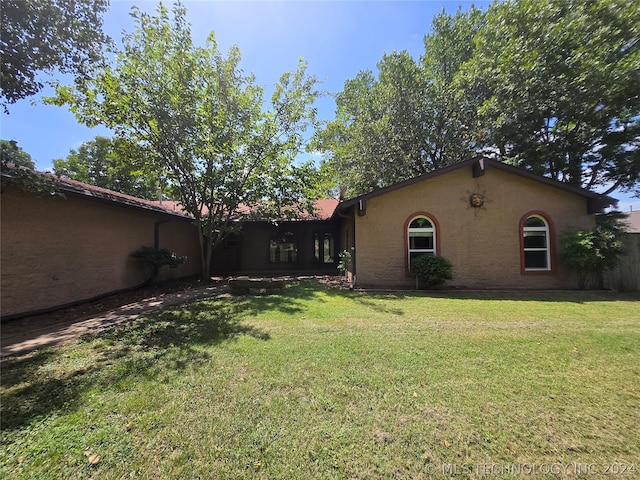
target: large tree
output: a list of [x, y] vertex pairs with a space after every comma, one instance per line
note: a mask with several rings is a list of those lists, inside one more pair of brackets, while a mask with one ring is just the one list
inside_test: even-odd
[[245, 75], [239, 67], [240, 50], [233, 46], [226, 57], [221, 54], [212, 33], [204, 47], [194, 47], [184, 5], [175, 4], [171, 12], [160, 3], [155, 16], [133, 10], [137, 26], [134, 32], [124, 36], [122, 49], [115, 51], [113, 64], [106, 65], [94, 78], [76, 88], [60, 87], [55, 102], [68, 104], [79, 120], [88, 125], [103, 124], [115, 130], [118, 135], [145, 148], [152, 162], [166, 173], [185, 210], [193, 216], [201, 238], [202, 278], [209, 279], [212, 249], [237, 227], [238, 221], [251, 215], [290, 216], [305, 208], [311, 209], [313, 197], [312, 167], [308, 164], [296, 166], [295, 160], [305, 143], [304, 132], [314, 120], [315, 80], [305, 73], [306, 65], [302, 61], [295, 72], [284, 74], [276, 85], [269, 108], [265, 105], [263, 88], [257, 86], [253, 75]]
[[453, 79], [460, 68], [472, 55], [475, 35], [483, 20], [482, 12], [472, 7], [469, 12], [449, 16], [443, 12], [434, 18], [431, 34], [424, 37], [425, 52], [418, 63], [406, 51], [387, 53], [377, 65], [378, 75], [368, 70], [359, 72], [355, 79], [346, 80], [343, 91], [336, 95], [336, 118], [319, 131], [316, 138], [317, 148], [327, 154], [340, 182], [349, 186], [353, 193], [361, 193], [371, 188], [377, 188], [440, 168], [468, 158], [474, 151], [476, 138], [464, 114], [468, 109], [463, 102], [467, 99], [455, 89]]
[[53, 160], [54, 173], [59, 176], [63, 176], [93, 185], [142, 198], [151, 199], [157, 198], [161, 175], [146, 165], [146, 150], [122, 138], [110, 138], [99, 136], [92, 140], [84, 143], [77, 149], [72, 149], [66, 158]]
[[0, 81], [2, 96], [2, 103], [6, 111], [7, 105], [37, 93], [43, 86], [42, 80], [37, 77], [40, 72], [50, 73], [55, 71], [74, 74], [77, 79], [85, 78], [91, 70], [102, 58], [103, 46], [110, 40], [102, 31], [102, 15], [108, 7], [109, 0], [2, 0], [0, 11], [0, 54], [1, 58]]
[[602, 187], [609, 193], [617, 188], [638, 189], [640, 168], [640, 0], [516, 0], [494, 4], [487, 12], [486, 23], [475, 38], [477, 47], [473, 57], [459, 77], [460, 85], [478, 106], [479, 122], [488, 150], [499, 158], [562, 181], [589, 188]]

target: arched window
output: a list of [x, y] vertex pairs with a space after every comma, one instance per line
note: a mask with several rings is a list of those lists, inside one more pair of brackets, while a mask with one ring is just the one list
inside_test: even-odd
[[436, 229], [435, 222], [431, 219], [425, 216], [416, 216], [408, 222], [407, 233], [407, 267], [410, 271], [412, 260], [423, 255], [436, 255]]
[[549, 222], [541, 215], [537, 214], [533, 214], [525, 217], [521, 227], [522, 233], [521, 240], [523, 264], [524, 271], [547, 271], [551, 269], [550, 235]]
[[297, 262], [297, 241], [295, 235], [291, 232], [276, 232], [271, 236], [270, 243], [270, 261], [274, 263], [293, 263]]

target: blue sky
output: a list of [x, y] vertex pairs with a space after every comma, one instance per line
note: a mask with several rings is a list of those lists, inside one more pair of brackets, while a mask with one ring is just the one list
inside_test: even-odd
[[[342, 90], [345, 81], [365, 69], [374, 70], [385, 52], [406, 50], [417, 59], [423, 53], [423, 36], [430, 31], [432, 17], [443, 10], [453, 14], [460, 6], [465, 11], [473, 2], [435, 0], [429, 1], [225, 1], [185, 1], [195, 43], [203, 43], [210, 32], [214, 31], [221, 50], [225, 53], [231, 45], [237, 45], [242, 53], [244, 70], [255, 74], [260, 85], [270, 89], [282, 73], [294, 70], [300, 57], [308, 61], [308, 72], [320, 78], [324, 90], [335, 92]], [[1, 114], [0, 138], [14, 140], [33, 157], [39, 170], [51, 169], [53, 159], [66, 157], [70, 151], [98, 135], [111, 136], [110, 132], [103, 128], [89, 129], [77, 123], [74, 116], [65, 108], [40, 104], [39, 96], [22, 100], [9, 107], [10, 115]], [[134, 5], [151, 12], [156, 9], [157, 1], [111, 0], [111, 6], [104, 18], [104, 30], [118, 43], [124, 30], [130, 33], [135, 27], [129, 13]], [[335, 104], [330, 96], [318, 102], [320, 117], [327, 119], [333, 118]], [[634, 210], [640, 210], [640, 199], [627, 198], [615, 192], [614, 197], [621, 199], [620, 208], [626, 212], [633, 203]], [[476, 1], [475, 6], [485, 9], [490, 2]]]

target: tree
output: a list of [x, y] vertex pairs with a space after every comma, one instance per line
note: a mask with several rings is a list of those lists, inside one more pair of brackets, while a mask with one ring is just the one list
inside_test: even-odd
[[0, 79], [3, 106], [7, 112], [7, 104], [14, 103], [18, 100], [35, 94], [42, 89], [43, 83], [36, 77], [40, 71], [50, 73], [56, 70], [62, 73], [73, 73], [80, 81], [87, 76], [91, 70], [102, 58], [102, 48], [109, 40], [102, 31], [102, 15], [108, 7], [108, 0], [41, 0], [35, 1], [13, 0], [2, 0], [0, 12], [0, 53], [2, 60]]
[[0, 140], [0, 158], [1, 174], [0, 191], [4, 191], [6, 187], [10, 187], [22, 191], [33, 193], [37, 195], [51, 195], [64, 196], [59, 192], [57, 178], [49, 174], [38, 172], [35, 169], [35, 164], [30, 155], [17, 145], [16, 141]]
[[415, 117], [425, 111], [422, 105], [426, 96], [424, 91], [426, 87], [417, 65], [407, 52], [387, 54], [378, 64], [379, 74], [377, 80], [371, 71], [360, 71], [355, 79], [346, 81], [343, 91], [336, 95], [337, 112], [335, 121], [328, 123], [323, 131], [317, 132], [315, 148], [331, 154], [331, 163], [342, 183], [347, 183], [354, 193], [360, 193], [424, 172], [424, 146], [423, 121]]
[[83, 143], [77, 150], [72, 149], [66, 159], [59, 159], [53, 160], [54, 174], [100, 187], [142, 198], [151, 199], [157, 198], [158, 188], [161, 184], [160, 175], [146, 166], [146, 151], [134, 144], [122, 138], [109, 138], [98, 136], [93, 140]]
[[297, 165], [293, 162], [305, 144], [304, 132], [314, 121], [315, 79], [306, 74], [306, 65], [302, 60], [296, 72], [283, 74], [272, 96], [270, 110], [264, 105], [262, 88], [256, 85], [253, 75], [244, 75], [239, 66], [240, 50], [232, 46], [226, 59], [218, 50], [214, 35], [210, 35], [205, 47], [194, 47], [184, 5], [174, 4], [171, 15], [166, 7], [160, 3], [155, 16], [133, 10], [137, 26], [133, 33], [124, 36], [122, 49], [115, 51], [113, 64], [106, 64], [96, 76], [80, 87], [59, 87], [54, 102], [67, 103], [80, 121], [88, 125], [102, 123], [115, 130], [118, 135], [146, 149], [151, 162], [166, 173], [185, 210], [190, 213], [200, 234], [202, 273], [204, 280], [210, 277], [212, 250], [231, 232], [238, 228], [238, 221], [253, 215], [282, 217], [294, 215], [304, 209], [312, 210], [314, 169], [311, 164]]
[[7, 164], [12, 164], [16, 166], [23, 167], [33, 170], [36, 168], [35, 163], [32, 159], [31, 155], [26, 152], [16, 144], [18, 143], [14, 140], [9, 141], [7, 140], [0, 140], [0, 158], [3, 166]]
[[478, 145], [477, 128], [473, 121], [475, 117], [475, 102], [470, 103], [455, 80], [461, 69], [472, 56], [475, 50], [475, 36], [484, 24], [484, 13], [472, 6], [466, 13], [459, 9], [454, 16], [442, 12], [433, 19], [430, 33], [424, 37], [424, 53], [421, 58], [422, 71], [429, 85], [429, 94], [428, 103], [430, 123], [429, 133], [430, 143], [429, 156], [434, 169], [468, 159], [477, 151]]
[[488, 152], [501, 159], [547, 176], [585, 188], [602, 187], [609, 193], [618, 188], [640, 191], [640, 94], [640, 2], [635, 0], [516, 0], [493, 4], [486, 14], [486, 25], [477, 33], [475, 54], [458, 79], [463, 90], [476, 102]]
[[467, 14], [458, 11], [454, 18], [443, 13], [434, 18], [432, 27], [433, 33], [425, 37], [425, 53], [418, 63], [405, 51], [386, 54], [377, 65], [378, 73], [377, 78], [369, 70], [359, 72], [355, 78], [345, 82], [344, 90], [336, 95], [336, 118], [316, 134], [316, 148], [327, 153], [341, 183], [347, 184], [354, 193], [363, 193], [372, 188], [378, 188], [422, 174], [468, 158], [475, 150], [475, 137], [467, 125], [462, 102], [466, 98], [457, 92], [453, 85], [453, 79], [462, 64], [470, 58], [473, 51], [473, 37], [481, 24], [483, 16], [479, 10], [472, 8]]

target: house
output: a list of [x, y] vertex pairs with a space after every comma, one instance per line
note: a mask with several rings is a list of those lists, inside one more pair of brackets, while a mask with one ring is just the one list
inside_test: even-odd
[[454, 165], [341, 202], [333, 216], [341, 218], [341, 244], [353, 251], [352, 272], [356, 285], [393, 287], [416, 285], [409, 271], [412, 260], [421, 254], [442, 255], [453, 263], [453, 278], [448, 284], [453, 287], [486, 289], [499, 288], [542, 289], [575, 287], [575, 282], [558, 262], [558, 237], [563, 231], [594, 228], [594, 214], [615, 203], [614, 199], [555, 181], [509, 165], [481, 157], [477, 157]]
[[138, 287], [148, 279], [149, 274], [141, 264], [131, 257], [131, 253], [143, 246], [165, 248], [187, 257], [187, 262], [175, 269], [162, 269], [159, 280], [193, 276], [200, 272], [200, 255], [196, 231], [190, 218], [182, 212], [173, 209], [173, 205], [145, 200], [64, 178], [59, 180], [59, 191], [65, 196], [37, 195], [9, 187], [3, 189], [1, 199], [1, 311], [3, 320], [27, 314], [45, 311]]
[[[356, 197], [342, 200], [328, 199], [317, 202], [316, 211], [297, 220], [244, 220], [238, 233], [230, 236], [213, 251], [212, 270], [213, 274], [336, 274], [340, 251], [347, 250], [353, 254], [348, 274], [356, 286], [410, 287], [416, 284], [410, 273], [411, 261], [421, 255], [442, 255], [453, 263], [453, 278], [448, 285], [460, 288], [519, 288], [523, 289], [574, 288], [575, 280], [558, 264], [558, 235], [567, 230], [593, 228], [596, 214], [615, 203], [614, 199], [571, 186], [498, 162], [479, 157]], [[200, 274], [200, 245], [191, 218], [174, 202], [157, 202], [145, 200], [62, 178], [59, 187], [66, 199], [36, 195], [9, 188], [2, 191], [1, 278], [3, 319], [55, 308], [140, 286], [149, 275], [129, 254], [142, 246], [165, 248], [189, 259], [177, 268], [162, 270], [160, 281]]]

